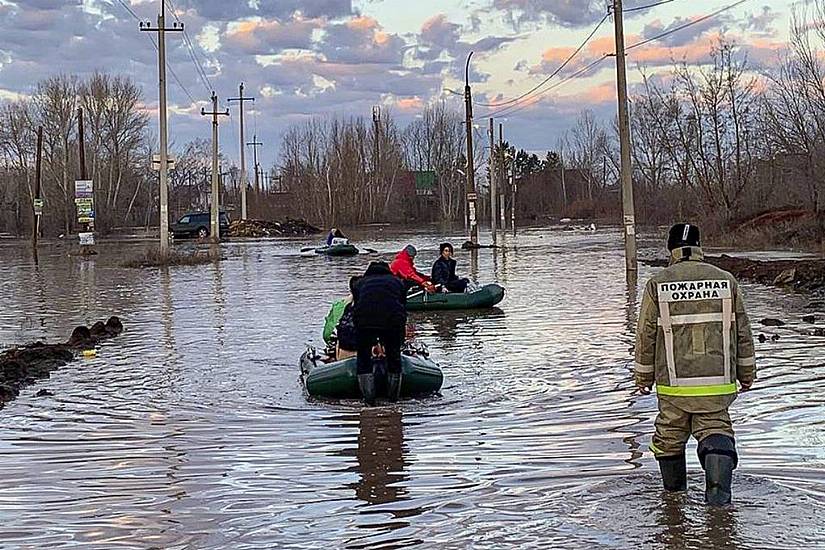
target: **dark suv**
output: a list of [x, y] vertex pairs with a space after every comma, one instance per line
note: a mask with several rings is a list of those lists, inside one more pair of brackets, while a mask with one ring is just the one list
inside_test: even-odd
[[[207, 212], [196, 212], [186, 214], [170, 227], [172, 233], [175, 238], [206, 238], [210, 235], [211, 219], [211, 215]], [[229, 228], [229, 220], [226, 212], [221, 212], [219, 216], [219, 228], [221, 237], [225, 236], [228, 232]]]

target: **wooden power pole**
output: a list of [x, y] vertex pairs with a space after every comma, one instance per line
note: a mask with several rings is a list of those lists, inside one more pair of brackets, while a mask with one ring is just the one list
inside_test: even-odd
[[211, 95], [212, 105], [212, 111], [207, 113], [203, 107], [200, 112], [204, 116], [212, 116], [212, 162], [211, 185], [211, 217], [210, 238], [213, 243], [220, 243], [220, 173], [218, 161], [219, 148], [218, 119], [219, 116], [229, 116], [229, 110], [222, 111], [218, 112], [218, 98], [214, 90]]
[[472, 101], [471, 88], [469, 84], [469, 65], [473, 52], [470, 52], [467, 59], [465, 70], [465, 117], [467, 141], [466, 192], [466, 199], [469, 228], [469, 240], [474, 246], [478, 244], [478, 236], [477, 213], [476, 208], [477, 194], [475, 189], [474, 166], [473, 139], [473, 126]]
[[43, 203], [41, 196], [42, 151], [43, 131], [43, 127], [39, 126], [37, 132], [37, 144], [36, 155], [35, 178], [34, 197], [33, 206], [33, 221], [32, 244], [35, 254], [38, 242], [38, 238], [40, 229], [40, 221], [42, 213]]
[[630, 124], [627, 86], [626, 61], [623, 22], [623, 11], [622, 0], [613, 0], [613, 12], [615, 27], [617, 78], [618, 104], [618, 118], [621, 158], [621, 180], [624, 234], [626, 261], [626, 271], [635, 273], [637, 269], [637, 249], [635, 223], [635, 212], [633, 195], [631, 149]]

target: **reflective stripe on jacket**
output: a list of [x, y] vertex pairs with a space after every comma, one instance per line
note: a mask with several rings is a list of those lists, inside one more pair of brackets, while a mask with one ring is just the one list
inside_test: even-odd
[[696, 247], [675, 249], [670, 265], [651, 279], [645, 288], [637, 331], [635, 372], [637, 383], [645, 386], [656, 382], [658, 396], [689, 412], [713, 412], [728, 407], [737, 396], [736, 380], [750, 385], [755, 378], [755, 361], [752, 335], [739, 284], [731, 274], [704, 262], [701, 249]]

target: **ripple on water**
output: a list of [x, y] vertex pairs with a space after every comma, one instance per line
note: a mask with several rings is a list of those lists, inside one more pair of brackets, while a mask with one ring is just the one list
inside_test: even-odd
[[[757, 344], [761, 379], [733, 405], [742, 463], [736, 475], [734, 507], [712, 512], [701, 503], [702, 474], [691, 445], [689, 494], [663, 499], [655, 463], [647, 451], [656, 406], [654, 398], [632, 396], [632, 349], [640, 288], [626, 285], [621, 258], [615, 255], [621, 234], [610, 229], [595, 235], [534, 229], [505, 239], [505, 251], [458, 252], [459, 267], [480, 281], [498, 280], [508, 288], [505, 301], [492, 311], [410, 315], [411, 333], [429, 348], [446, 373], [441, 396], [365, 410], [358, 403], [306, 400], [298, 378], [297, 360], [306, 343], [316, 343], [329, 302], [345, 292], [347, 278], [363, 269], [367, 256], [339, 261], [299, 256], [307, 240], [228, 243], [221, 264], [165, 270], [126, 270], [118, 267], [121, 256], [143, 245], [101, 245], [101, 257], [89, 262], [68, 258], [60, 248], [44, 249], [36, 270], [18, 247], [0, 247], [0, 343], [63, 337], [72, 327], [117, 313], [125, 320], [126, 333], [102, 346], [96, 359], [74, 362], [27, 390], [0, 413], [0, 547], [191, 548], [674, 548], [814, 548], [821, 544], [825, 480], [823, 339], [811, 336], [798, 320], [807, 311], [805, 297], [745, 284], [753, 319], [776, 317], [790, 321], [785, 327], [755, 329], [781, 339]], [[430, 232], [385, 232], [353, 236], [386, 259], [406, 242], [419, 243], [420, 260], [436, 256], [438, 241], [462, 238]], [[41, 387], [55, 392], [53, 397], [34, 398]], [[643, 267], [642, 282], [654, 272]]]

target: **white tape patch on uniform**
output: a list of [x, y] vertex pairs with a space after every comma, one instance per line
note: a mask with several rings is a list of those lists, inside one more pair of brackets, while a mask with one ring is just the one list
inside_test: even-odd
[[710, 300], [731, 299], [732, 295], [731, 285], [730, 281], [724, 280], [699, 280], [695, 281], [685, 281], [658, 283], [658, 297], [660, 302], [678, 302], [687, 301]]

